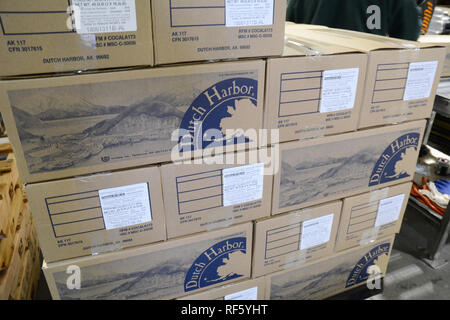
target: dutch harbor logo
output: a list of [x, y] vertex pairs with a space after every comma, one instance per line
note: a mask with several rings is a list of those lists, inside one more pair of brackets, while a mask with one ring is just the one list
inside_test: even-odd
[[185, 293], [187, 292], [240, 277], [242, 277], [245, 273], [245, 264], [242, 263], [246, 253], [246, 237], [238, 237], [221, 241], [208, 249], [201, 254], [192, 265], [186, 275], [184, 286]]
[[233, 144], [249, 142], [249, 139], [245, 135], [245, 130], [258, 128], [259, 117], [248, 117], [256, 111], [257, 105], [258, 84], [256, 80], [248, 78], [232, 78], [220, 82], [202, 92], [193, 102], [186, 112], [180, 125], [178, 136], [178, 141], [180, 152], [184, 152]]
[[417, 151], [420, 135], [417, 133], [409, 133], [400, 137], [391, 143], [376, 163], [371, 175], [369, 183], [369, 186], [372, 186], [403, 178], [411, 176], [410, 175], [407, 170], [411, 163], [415, 163], [417, 155]]
[[384, 270], [384, 267], [387, 266], [390, 247], [390, 243], [385, 243], [375, 247], [371, 250], [360, 259], [351, 272], [346, 282], [346, 288], [351, 287], [355, 285], [360, 283], [365, 282], [371, 277], [373, 278], [382, 274], [374, 274], [373, 270]]

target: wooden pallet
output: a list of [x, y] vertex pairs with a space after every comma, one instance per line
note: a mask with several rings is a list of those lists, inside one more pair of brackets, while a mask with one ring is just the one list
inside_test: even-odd
[[[0, 300], [2, 300], [14, 298], [16, 289], [20, 285], [21, 277], [21, 273], [25, 264], [33, 260], [23, 260], [27, 257], [27, 252], [36, 251], [38, 251], [37, 245], [30, 245], [30, 243], [37, 242], [37, 240], [30, 240], [33, 236], [35, 239], [35, 233], [32, 231], [34, 227], [30, 211], [27, 203], [24, 203], [21, 218], [17, 228], [17, 231], [13, 239], [13, 245], [9, 253], [10, 253], [9, 262], [7, 266], [0, 274]], [[37, 253], [33, 252], [31, 254], [33, 258], [34, 256]], [[39, 259], [36, 263], [39, 264]], [[5, 239], [0, 240], [4, 241]]]
[[[15, 194], [18, 189], [23, 189], [16, 164], [16, 160], [9, 146], [5, 146], [0, 143], [0, 239], [5, 238], [10, 233], [14, 231], [14, 227], [17, 222], [17, 215], [19, 212], [12, 207]], [[6, 151], [3, 154], [2, 151]]]
[[40, 254], [37, 236], [34, 227], [33, 221], [24, 188], [20, 181], [15, 158], [10, 145], [7, 139], [0, 138], [0, 300], [11, 299], [32, 299], [36, 292], [40, 271]]
[[40, 273], [40, 262], [39, 249], [36, 234], [34, 230], [34, 226], [32, 224], [31, 228], [31, 232], [29, 235], [28, 244], [22, 259], [22, 266], [18, 278], [17, 286], [13, 292], [9, 297], [9, 299], [20, 300], [31, 300], [35, 296], [37, 289], [37, 284], [39, 279]]

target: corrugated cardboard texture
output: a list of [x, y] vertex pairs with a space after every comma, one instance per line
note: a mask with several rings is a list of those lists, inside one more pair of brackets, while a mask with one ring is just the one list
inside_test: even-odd
[[[353, 247], [359, 246], [394, 234], [399, 232], [408, 201], [412, 182], [401, 184], [381, 189], [344, 199], [339, 229], [337, 236], [335, 250], [340, 251]], [[398, 213], [398, 219], [393, 221], [376, 226], [377, 222], [377, 218], [381, 219], [380, 203], [395, 199], [394, 207], [389, 208], [391, 212]], [[397, 202], [402, 199], [404, 201]], [[382, 220], [378, 220], [380, 224]]]
[[[257, 4], [253, 3], [233, 2], [222, 0], [160, 0], [152, 2], [152, 9], [156, 64], [164, 64], [181, 62], [255, 57], [278, 56], [282, 54], [283, 48], [284, 32], [286, 9], [286, 1], [272, 0], [264, 1]], [[260, 10], [273, 3], [273, 10]], [[248, 11], [245, 7], [252, 7], [257, 6], [252, 10]], [[258, 20], [263, 16], [263, 21]], [[240, 5], [241, 9], [235, 8]]]
[[[233, 160], [235, 164], [177, 164], [168, 164], [161, 167], [162, 179], [168, 238], [172, 238], [203, 231], [213, 230], [244, 222], [255, 220], [270, 215], [272, 192], [273, 175], [264, 175], [263, 162], [251, 163], [248, 153], [241, 152], [236, 154]], [[224, 177], [228, 168], [239, 170], [232, 173], [241, 177], [239, 185], [233, 184], [233, 188], [240, 188], [245, 195], [228, 204], [224, 202], [225, 193], [235, 194], [234, 190], [227, 191], [228, 187], [224, 183]], [[245, 174], [249, 168], [253, 168], [261, 164], [262, 173], [252, 174]], [[241, 202], [249, 197], [254, 200]], [[261, 187], [258, 182], [262, 182]]]
[[[340, 219], [342, 204], [341, 200], [327, 204], [287, 213], [258, 221], [255, 222], [254, 237], [255, 238], [252, 268], [252, 277], [254, 278], [278, 271], [289, 269], [332, 254], [334, 249], [335, 241]], [[309, 227], [315, 229], [315, 234], [304, 234], [309, 231], [303, 227], [307, 221], [315, 224]], [[310, 242], [314, 240], [317, 244], [309, 243], [303, 250], [303, 238]], [[329, 216], [332, 215], [331, 219], [324, 222], [318, 221]]]
[[[293, 40], [287, 39], [283, 58], [269, 59], [267, 63], [266, 99], [265, 108], [265, 122], [266, 128], [279, 129], [280, 142], [352, 131], [356, 130], [364, 91], [365, 72], [367, 63], [367, 55], [363, 53], [358, 53], [353, 49], [297, 38]], [[345, 81], [341, 80], [340, 93], [326, 84], [324, 78], [329, 79], [328, 72], [333, 72], [340, 75]], [[334, 99], [333, 108], [322, 108], [325, 95]], [[343, 76], [343, 71], [347, 72], [351, 70], [351, 79]], [[355, 87], [353, 81], [357, 82]]]
[[[30, 202], [44, 259], [48, 262], [67, 259], [126, 248], [164, 240], [166, 239], [166, 232], [160, 173], [159, 168], [153, 167], [141, 169], [124, 171], [107, 174], [95, 175], [57, 181], [32, 184], [26, 186], [27, 195]], [[108, 227], [105, 223], [99, 190], [133, 185], [141, 183], [147, 184], [148, 197], [151, 214], [151, 221], [143, 223], [129, 225], [125, 223], [123, 227], [117, 228]], [[131, 216], [131, 208], [127, 212]], [[128, 221], [124, 216], [123, 221]]]
[[[172, 299], [250, 277], [252, 242], [252, 224], [248, 223], [217, 231], [204, 233], [158, 244], [144, 246], [87, 258], [67, 260], [63, 262], [51, 264], [44, 264], [43, 270], [53, 299], [70, 300], [68, 299], [111, 300], [133, 299], [140, 300]], [[69, 274], [65, 272], [69, 266], [76, 266], [80, 268], [81, 280], [81, 289], [77, 290], [69, 289], [67, 285]]]
[[[27, 0], [18, 1], [14, 0], [2, 0], [0, 4], [0, 76], [9, 76], [85, 70], [137, 66], [153, 65], [153, 52], [150, 1], [129, 0], [125, 6], [109, 4], [110, 10], [97, 10], [96, 17], [92, 19], [93, 10], [83, 10], [79, 15], [83, 30], [77, 30], [75, 14], [74, 1], [61, 0], [43, 0], [39, 1]], [[89, 25], [92, 33], [84, 33]], [[129, 21], [122, 25], [120, 21]], [[98, 33], [105, 29], [106, 33]], [[137, 24], [131, 27], [129, 23]], [[135, 12], [131, 7], [135, 5]], [[127, 6], [130, 11], [126, 12]]]
[[[359, 286], [368, 284], [376, 287], [377, 279], [385, 275], [394, 240], [394, 236], [366, 246], [348, 250], [333, 256], [316, 261], [304, 266], [280, 272], [266, 276], [266, 299], [271, 300], [320, 300]], [[369, 273], [373, 274], [369, 280]]]
[[398, 125], [383, 127], [304, 141], [284, 143], [280, 144], [280, 158], [281, 168], [274, 178], [273, 201], [272, 215], [342, 198], [412, 180], [416, 165], [426, 121], [422, 120]]
[[[430, 116], [437, 87], [444, 64], [445, 56], [445, 48], [430, 44], [410, 41], [345, 30], [328, 28], [318, 29], [299, 29], [291, 25], [286, 25], [286, 37], [295, 39], [297, 36], [337, 45], [341, 44], [362, 51], [369, 53], [369, 60], [367, 68], [364, 96], [358, 128], [365, 128], [426, 118]], [[422, 72], [424, 75], [415, 80], [414, 75], [421, 72], [422, 66], [417, 67], [417, 63], [430, 62], [435, 63], [434, 68], [435, 72]], [[427, 88], [423, 93], [416, 98], [407, 93], [416, 87], [420, 89]]]
[[450, 75], [450, 35], [423, 35], [419, 37], [418, 41], [424, 43], [433, 44], [437, 46], [445, 46], [446, 50], [446, 53], [444, 65], [441, 75], [441, 77], [449, 77]]
[[265, 300], [265, 278], [261, 276], [261, 278], [242, 281], [243, 282], [234, 283], [220, 287], [209, 290], [201, 293], [190, 295], [181, 298], [178, 300], [253, 300], [249, 298], [257, 298], [254, 300]]
[[[17, 160], [21, 177], [24, 182], [35, 182], [162, 162], [170, 161], [172, 149], [180, 150], [176, 136], [173, 141], [172, 135], [177, 130], [191, 142], [184, 145], [184, 150], [221, 149], [214, 146], [232, 145], [237, 141], [245, 141], [246, 133], [239, 133], [237, 129], [262, 128], [265, 62], [261, 60], [255, 60], [190, 66], [181, 66], [133, 71], [126, 71], [25, 80], [13, 80], [0, 83], [0, 107]], [[196, 130], [195, 121], [202, 121], [201, 131], [205, 134], [210, 129], [223, 133], [222, 139], [212, 141], [200, 141], [200, 129]]]

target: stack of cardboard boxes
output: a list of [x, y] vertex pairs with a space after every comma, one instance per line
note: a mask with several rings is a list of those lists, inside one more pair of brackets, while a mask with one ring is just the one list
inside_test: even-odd
[[[89, 1], [74, 1], [68, 9], [66, 1], [46, 0], [47, 8], [36, 8], [30, 13], [32, 3], [1, 2], [0, 10], [3, 32], [0, 45], [3, 80], [0, 86], [1, 110], [17, 156], [20, 175], [26, 186], [44, 258], [44, 271], [53, 299], [272, 299], [323, 298], [384, 276], [395, 233], [399, 231], [425, 125], [424, 118], [430, 115], [445, 49], [338, 30], [285, 24], [286, 1], [204, 1], [124, 1], [95, 6]], [[45, 15], [52, 15], [51, 24], [45, 23]]]

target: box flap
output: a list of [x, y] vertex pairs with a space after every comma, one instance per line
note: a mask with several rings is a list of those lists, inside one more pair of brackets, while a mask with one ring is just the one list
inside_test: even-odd
[[437, 46], [434, 44], [417, 42], [387, 37], [366, 33], [359, 32], [340, 29], [326, 28], [309, 29], [286, 25], [286, 37], [291, 38], [305, 38], [336, 45], [346, 44], [345, 46], [358, 50], [366, 52], [389, 49], [393, 50], [410, 49], [419, 49]]

